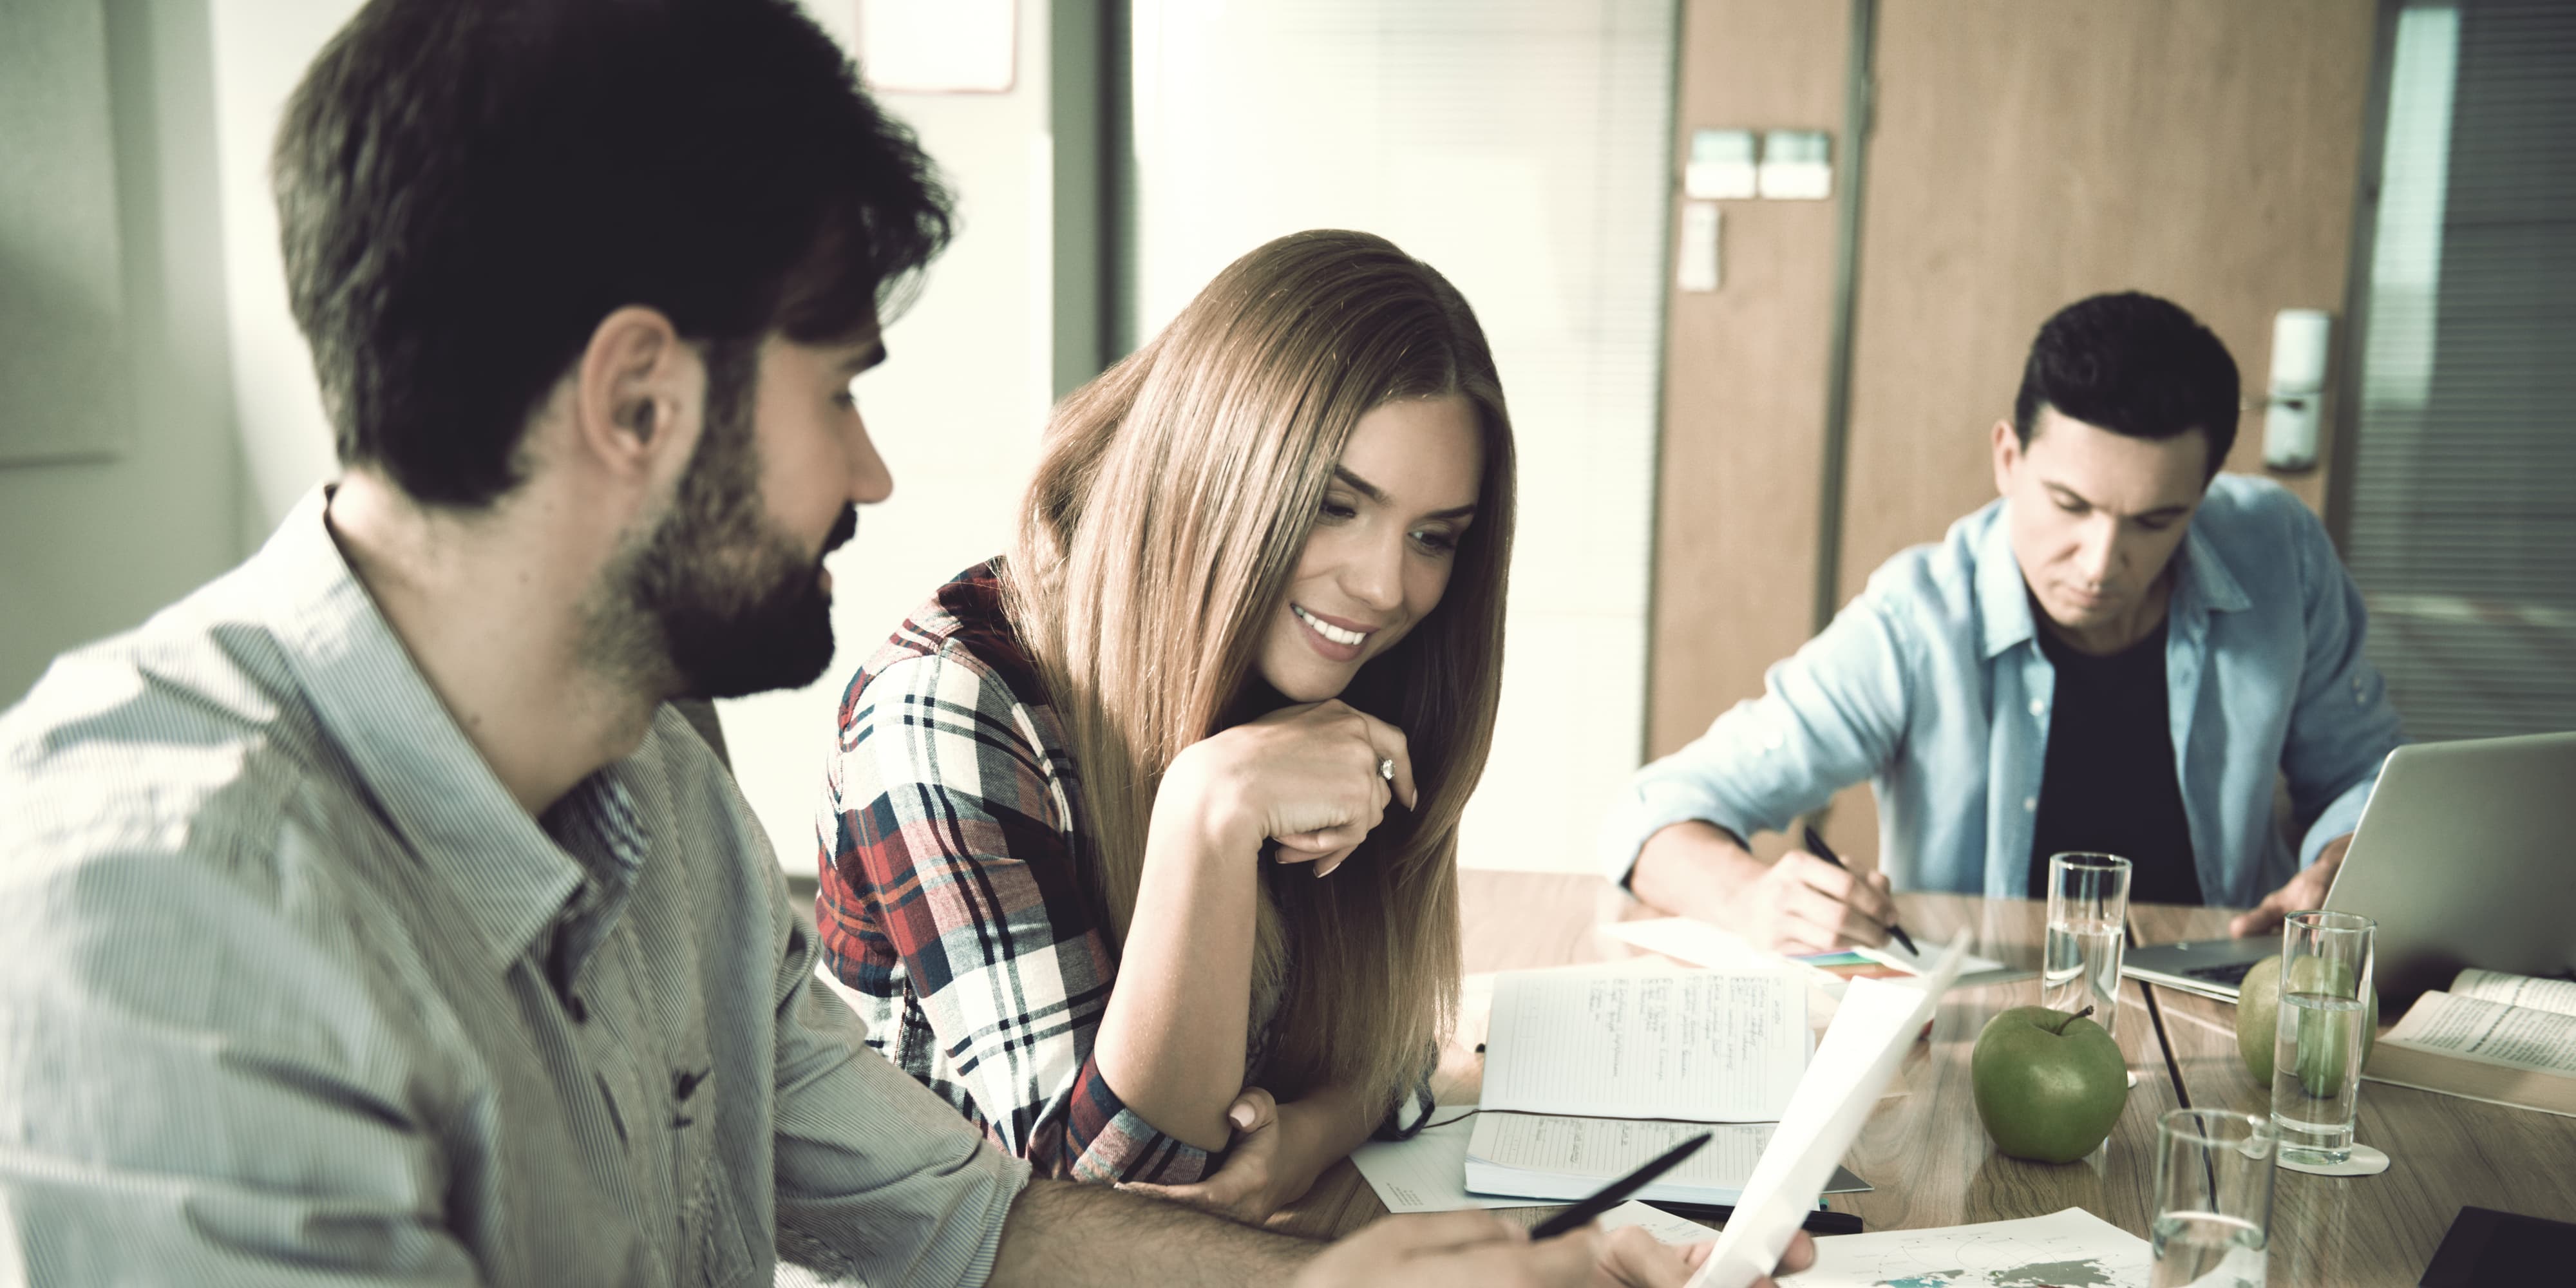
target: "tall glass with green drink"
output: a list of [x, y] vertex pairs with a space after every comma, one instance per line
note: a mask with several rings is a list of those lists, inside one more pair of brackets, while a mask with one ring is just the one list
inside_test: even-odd
[[2351, 1157], [2375, 954], [2375, 921], [2355, 914], [2303, 910], [2285, 920], [2280, 999], [2276, 1025], [2272, 1112], [2284, 1160], [2317, 1165], [2339, 1165]]

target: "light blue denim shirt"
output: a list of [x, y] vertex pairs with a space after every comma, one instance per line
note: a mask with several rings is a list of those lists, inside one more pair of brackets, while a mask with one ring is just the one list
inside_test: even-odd
[[[1784, 828], [1850, 783], [1872, 779], [1881, 821], [1881, 864], [1896, 887], [2025, 898], [2054, 691], [2000, 499], [1955, 523], [1940, 543], [1909, 549], [1887, 562], [1823, 632], [1767, 673], [1765, 694], [1725, 712], [1699, 740], [1638, 772], [1606, 820], [1601, 852], [1609, 877], [1624, 882], [1645, 839], [1674, 822], [1702, 819], [1746, 837]], [[2224, 474], [2213, 482], [2177, 555], [2166, 650], [2170, 730], [2199, 883], [2210, 904], [2249, 907], [2311, 861], [2328, 841], [2352, 831], [2384, 759], [2403, 739], [2380, 674], [2363, 654], [2365, 607], [2318, 520], [2296, 497], [2264, 479]], [[2301, 842], [2295, 861], [2273, 826], [2276, 772], [2286, 776]]]

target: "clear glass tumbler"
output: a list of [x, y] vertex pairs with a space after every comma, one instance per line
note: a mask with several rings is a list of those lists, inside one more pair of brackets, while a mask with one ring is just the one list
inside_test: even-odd
[[2158, 1126], [2151, 1243], [2153, 1288], [2259, 1288], [2263, 1285], [2275, 1183], [2277, 1134], [2271, 1121], [2259, 1116], [2212, 1109], [2176, 1109], [2162, 1114]]
[[2330, 1165], [2345, 1163], [2352, 1151], [2375, 953], [2375, 921], [2355, 914], [2304, 910], [2285, 919], [2272, 1091], [2272, 1117], [2281, 1140], [2281, 1157], [2303, 1163]]
[[2047, 923], [2042, 971], [2042, 1005], [2071, 1013], [2093, 1006], [2093, 1018], [2116, 1037], [2120, 973], [2125, 941], [2124, 927], [2131, 872], [2130, 860], [2110, 854], [2058, 853], [2049, 860]]

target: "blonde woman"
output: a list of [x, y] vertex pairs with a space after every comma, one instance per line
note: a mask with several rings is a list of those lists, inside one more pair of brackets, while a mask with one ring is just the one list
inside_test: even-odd
[[819, 934], [829, 968], [861, 1000], [869, 1042], [1044, 1174], [1155, 1187], [1253, 1219], [1301, 1195], [1321, 1170], [1412, 1110], [1455, 1009], [1460, 958], [1454, 855], [1459, 814], [1485, 763], [1498, 692], [1514, 480], [1510, 426], [1488, 347], [1468, 306], [1447, 280], [1377, 236], [1312, 231], [1265, 244], [1223, 271], [1158, 338], [1060, 406], [1010, 554], [947, 582], [859, 672], [843, 698], [823, 817]]

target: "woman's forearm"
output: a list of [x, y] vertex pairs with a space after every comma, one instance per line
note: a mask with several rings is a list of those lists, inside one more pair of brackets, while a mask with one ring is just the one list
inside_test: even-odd
[[1251, 969], [1256, 920], [1259, 843], [1238, 821], [1212, 816], [1202, 804], [1209, 796], [1175, 761], [1175, 774], [1167, 777], [1151, 822], [1138, 896], [1109, 1002], [1094, 1040], [1094, 1058], [1100, 1072], [1127, 1107], [1164, 1133], [1204, 1150], [1222, 1149], [1232, 1137], [1225, 1111], [1244, 1083]]

